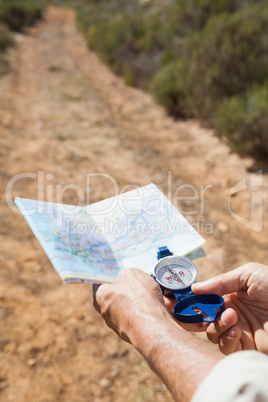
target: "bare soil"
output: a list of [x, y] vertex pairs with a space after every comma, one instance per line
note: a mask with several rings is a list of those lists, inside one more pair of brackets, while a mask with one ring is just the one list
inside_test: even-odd
[[[152, 182], [158, 185], [181, 210], [187, 218], [207, 240], [205, 248], [208, 257], [197, 261], [200, 281], [252, 260], [266, 263], [268, 258], [267, 239], [268, 230], [267, 213], [268, 185], [267, 174], [263, 174], [262, 195], [251, 202], [249, 183], [254, 161], [230, 153], [229, 149], [196, 121], [176, 122], [167, 116], [163, 109], [154, 103], [149, 95], [125, 85], [120, 78], [113, 75], [88, 48], [77, 30], [73, 11], [67, 9], [49, 8], [45, 20], [18, 38], [11, 72], [0, 80], [1, 204], [1, 250], [0, 313], [1, 317], [0, 338], [0, 397], [1, 401], [30, 402], [62, 401], [66, 402], [91, 401], [170, 401], [171, 397], [161, 382], [134, 349], [116, 337], [93, 309], [90, 285], [63, 285], [22, 216], [7, 204], [5, 190], [10, 204], [9, 191], [10, 181], [16, 174], [29, 173], [28, 177], [15, 181], [11, 194], [11, 199], [18, 195], [27, 198], [38, 198], [56, 202], [60, 192], [64, 191], [62, 202], [72, 204], [93, 202], [114, 195], [113, 177], [121, 191]], [[228, 198], [233, 212], [248, 219], [252, 211], [251, 223], [258, 231], [245, 227], [233, 217], [228, 208]], [[232, 187], [244, 178], [248, 189], [229, 196]], [[110, 177], [96, 176], [87, 184], [87, 175], [93, 173], [105, 174]], [[258, 225], [261, 210], [263, 226], [261, 231]]]

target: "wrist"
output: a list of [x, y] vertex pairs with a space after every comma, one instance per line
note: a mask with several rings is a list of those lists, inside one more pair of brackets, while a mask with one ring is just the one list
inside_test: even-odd
[[157, 308], [153, 308], [151, 312], [146, 312], [142, 311], [137, 314], [132, 322], [131, 329], [129, 336], [130, 341], [135, 348], [147, 359], [150, 358], [150, 355], [155, 352], [157, 347], [161, 346], [162, 342], [168, 334], [175, 332], [179, 332], [184, 331], [175, 321], [165, 307], [160, 304]]

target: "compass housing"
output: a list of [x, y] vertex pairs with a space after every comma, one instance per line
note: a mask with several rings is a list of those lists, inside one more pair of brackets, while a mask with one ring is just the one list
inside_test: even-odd
[[190, 260], [184, 257], [172, 255], [160, 259], [154, 268], [154, 278], [156, 281], [165, 292], [163, 293], [167, 294], [166, 291], [184, 294], [191, 292], [191, 285], [196, 282], [197, 274], [197, 270], [195, 264]]
[[191, 289], [192, 284], [195, 283], [197, 276], [197, 270], [195, 264], [190, 260], [184, 257], [173, 255], [166, 246], [160, 247], [157, 255], [159, 260], [154, 269], [154, 279], [159, 285], [164, 296], [168, 297], [175, 298], [177, 302], [173, 309], [174, 315], [176, 319], [182, 322], [189, 323], [212, 322], [225, 310], [224, 298], [221, 296], [213, 294], [203, 295], [195, 295]]

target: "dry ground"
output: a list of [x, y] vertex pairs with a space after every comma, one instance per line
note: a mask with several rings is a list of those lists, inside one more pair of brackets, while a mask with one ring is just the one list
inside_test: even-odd
[[[63, 285], [25, 221], [17, 212], [10, 209], [5, 200], [6, 187], [14, 175], [27, 172], [33, 175], [15, 182], [11, 195], [55, 201], [61, 187], [76, 183], [91, 203], [113, 195], [114, 188], [110, 179], [99, 176], [92, 179], [89, 187], [86, 182], [87, 173], [109, 174], [117, 183], [121, 192], [129, 184], [141, 186], [153, 182], [161, 187], [172, 201], [176, 201], [186, 216], [207, 240], [207, 258], [197, 261], [200, 280], [233, 268], [250, 260], [267, 262], [267, 213], [268, 184], [267, 175], [263, 175], [262, 195], [263, 229], [259, 233], [240, 224], [228, 211], [228, 195], [232, 186], [244, 178], [249, 185], [253, 162], [230, 154], [228, 148], [214, 137], [212, 132], [201, 128], [197, 121], [173, 122], [149, 95], [124, 85], [120, 78], [114, 76], [87, 48], [76, 28], [74, 13], [69, 10], [50, 8], [44, 21], [23, 36], [19, 36], [11, 73], [0, 80], [1, 188], [1, 252], [0, 311], [1, 317], [0, 340], [0, 399], [4, 401], [27, 402], [62, 401], [66, 402], [91, 401], [171, 401], [166, 389], [138, 354], [128, 345], [122, 342], [107, 328], [92, 307], [90, 285]], [[247, 218], [250, 213], [250, 194], [249, 188], [230, 197], [232, 211]], [[76, 204], [80, 201], [74, 189], [66, 187], [62, 202]], [[261, 198], [257, 198], [253, 206], [252, 226], [258, 224]], [[196, 195], [190, 188], [185, 187], [176, 193], [176, 189], [184, 184], [195, 186]], [[177, 199], [177, 195], [196, 196], [188, 200]], [[202, 196], [202, 186], [208, 186], [207, 192]]]

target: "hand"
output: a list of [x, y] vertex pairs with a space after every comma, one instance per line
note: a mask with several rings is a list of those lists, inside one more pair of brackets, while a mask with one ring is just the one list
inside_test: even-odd
[[[93, 285], [93, 303], [95, 308], [102, 316], [108, 326], [112, 329], [124, 340], [131, 343], [129, 336], [135, 325], [134, 322], [138, 320], [146, 319], [146, 315], [154, 316], [158, 318], [163, 314], [173, 318], [173, 306], [177, 303], [175, 299], [171, 299], [164, 297], [159, 286], [149, 275], [138, 269], [131, 268], [121, 272], [118, 278], [113, 284]], [[192, 324], [179, 323], [176, 319], [180, 326], [188, 331], [193, 331], [197, 332], [204, 331], [208, 325], [207, 323]]]
[[193, 285], [192, 289], [195, 294], [215, 293], [224, 296], [226, 309], [222, 314], [215, 322], [210, 324], [207, 330], [208, 339], [214, 343], [219, 345], [220, 350], [225, 354], [229, 354], [236, 351], [243, 350], [258, 350], [264, 353], [268, 354], [268, 266], [256, 263], [248, 263], [234, 270], [218, 276], [207, 281]]
[[134, 269], [127, 269], [121, 272], [118, 279], [112, 284], [107, 284], [93, 287], [93, 301], [95, 309], [102, 315], [107, 325], [111, 328], [125, 341], [130, 342], [131, 333], [132, 329], [135, 325], [135, 321], [141, 317], [157, 314], [168, 314], [165, 305], [163, 296], [159, 286], [149, 275], [140, 270]]
[[[100, 312], [106, 323], [112, 329], [124, 340], [132, 344], [141, 354], [145, 358], [149, 365], [164, 382], [176, 401], [190, 401], [198, 386], [213, 368], [221, 360], [222, 355], [186, 331], [177, 324], [168, 311], [159, 285], [147, 274], [137, 269], [127, 269], [122, 271], [117, 280], [112, 284], [104, 284], [93, 288], [94, 307]], [[185, 324], [188, 328], [190, 324]]]

